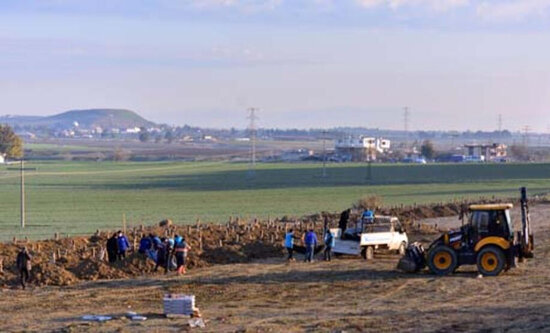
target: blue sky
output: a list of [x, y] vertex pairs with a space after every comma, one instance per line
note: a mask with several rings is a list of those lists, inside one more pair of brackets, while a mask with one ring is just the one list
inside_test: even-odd
[[261, 127], [299, 127], [360, 126], [402, 129], [402, 106], [411, 107], [411, 127], [418, 130], [441, 129], [494, 130], [500, 113], [506, 128], [516, 131], [527, 124], [536, 131], [547, 132], [550, 122], [550, 0], [497, 1], [445, 0], [142, 0], [92, 1], [88, 0], [3, 0], [0, 4], [0, 114], [23, 114], [48, 115], [71, 109], [99, 107], [130, 108], [152, 120], [166, 123], [224, 127], [246, 127], [246, 107], [259, 106]]

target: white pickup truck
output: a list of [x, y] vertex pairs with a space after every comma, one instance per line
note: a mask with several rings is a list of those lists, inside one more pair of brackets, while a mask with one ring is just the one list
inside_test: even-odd
[[334, 246], [332, 250], [334, 254], [361, 255], [368, 260], [373, 259], [375, 250], [380, 249], [386, 249], [396, 251], [403, 256], [408, 245], [408, 238], [399, 221], [396, 217], [384, 216], [375, 216], [373, 223], [364, 223], [360, 220], [355, 227], [347, 229], [342, 238], [342, 230], [338, 228], [329, 229], [335, 240]]

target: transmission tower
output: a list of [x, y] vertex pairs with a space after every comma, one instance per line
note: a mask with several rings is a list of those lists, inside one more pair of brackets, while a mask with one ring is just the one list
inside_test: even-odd
[[406, 146], [408, 146], [409, 136], [409, 132], [410, 114], [409, 107], [405, 106], [404, 109], [403, 117], [404, 123], [405, 138], [405, 142]]
[[503, 126], [503, 119], [502, 114], [499, 114], [498, 117], [498, 131], [499, 133], [502, 132]]
[[257, 131], [256, 120], [258, 120], [256, 113], [260, 109], [251, 106], [248, 110], [248, 117], [249, 123], [248, 128], [251, 147], [250, 145], [250, 159], [249, 174], [255, 174], [256, 158], [256, 141]]
[[323, 130], [322, 135], [323, 135], [322, 140], [323, 138], [323, 165], [322, 174], [322, 178], [326, 178], [327, 177], [326, 168], [327, 158], [326, 145], [327, 133], [329, 133], [325, 130]]
[[529, 143], [529, 134], [531, 130], [530, 126], [526, 125], [522, 128], [523, 136], [523, 146], [527, 147]]

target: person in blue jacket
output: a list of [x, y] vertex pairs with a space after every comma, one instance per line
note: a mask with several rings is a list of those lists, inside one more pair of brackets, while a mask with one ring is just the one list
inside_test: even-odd
[[331, 261], [331, 256], [332, 248], [334, 247], [335, 241], [334, 237], [331, 232], [327, 228], [324, 239], [325, 246], [324, 255], [324, 260], [327, 261]]
[[367, 224], [372, 224], [374, 221], [374, 213], [372, 210], [368, 209], [363, 212], [362, 217], [363, 222]]
[[317, 245], [318, 241], [317, 237], [313, 229], [311, 228], [306, 234], [304, 238], [304, 241], [306, 249], [306, 256], [305, 261], [308, 262], [312, 262], [314, 257], [315, 247]]
[[129, 249], [130, 245], [127, 238], [126, 237], [122, 232], [123, 231], [119, 231], [118, 234], [117, 242], [118, 248], [118, 259], [121, 260], [125, 258], [126, 252]]
[[138, 252], [144, 255], [146, 255], [148, 252], [152, 247], [152, 241], [150, 237], [148, 236], [144, 236], [140, 241]]
[[287, 233], [285, 235], [285, 249], [286, 247], [288, 253], [288, 257], [287, 260], [289, 261], [293, 261], [295, 260], [293, 256], [294, 238], [294, 233], [293, 229], [289, 229]]

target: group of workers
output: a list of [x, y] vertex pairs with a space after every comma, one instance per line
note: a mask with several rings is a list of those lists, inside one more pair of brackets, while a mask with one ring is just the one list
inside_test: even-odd
[[[179, 275], [185, 274], [185, 267], [187, 255], [190, 247], [182, 236], [177, 235], [173, 238], [159, 237], [151, 233], [140, 240], [138, 252], [155, 262], [155, 272], [160, 267], [164, 268], [165, 273], [175, 269]], [[118, 260], [123, 260], [126, 256], [126, 252], [131, 248], [127, 238], [122, 231], [118, 231], [111, 236], [107, 241], [107, 249], [108, 259], [110, 263], [114, 263]]]
[[124, 235], [122, 231], [118, 231], [111, 236], [107, 241], [106, 246], [107, 253], [109, 262], [112, 263], [116, 262], [118, 260], [122, 260], [126, 257], [126, 253], [130, 247], [127, 237]]
[[[316, 234], [313, 229], [308, 229], [303, 235], [301, 239], [305, 247], [305, 255], [304, 262], [313, 262], [316, 247], [317, 247], [319, 242]], [[300, 238], [296, 237], [293, 229], [289, 229], [285, 236], [285, 247], [287, 250], [288, 254], [287, 261], [294, 261], [295, 240]], [[331, 257], [332, 249], [334, 246], [334, 238], [331, 232], [327, 229], [324, 235], [324, 243], [325, 247], [324, 252], [324, 261], [331, 261]]]
[[[301, 239], [305, 247], [305, 262], [312, 262], [314, 257], [316, 247], [318, 246], [318, 239], [313, 229], [308, 229], [303, 235]], [[335, 238], [328, 227], [328, 223], [325, 221], [325, 230], [323, 239], [324, 243], [324, 261], [331, 261], [332, 250], [335, 245]], [[288, 252], [287, 261], [294, 261], [295, 246], [294, 242], [297, 238], [294, 233], [294, 229], [289, 229], [285, 236], [285, 247]], [[359, 236], [354, 234], [348, 235], [346, 232], [351, 210], [347, 209], [341, 213], [338, 228], [341, 229], [341, 238], [345, 239], [357, 237]], [[367, 209], [362, 212], [360, 222], [367, 225], [374, 223], [374, 210]]]
[[138, 252], [142, 254], [156, 263], [155, 272], [160, 267], [164, 268], [165, 274], [174, 268], [179, 276], [186, 273], [186, 261], [188, 252], [191, 248], [183, 236], [175, 235], [174, 238], [160, 237], [150, 233], [148, 236], [144, 236], [140, 241]]
[[[153, 234], [149, 234], [148, 236], [144, 236], [140, 241], [138, 252], [156, 263], [155, 272], [160, 267], [164, 268], [165, 273], [175, 269], [178, 275], [186, 274], [186, 261], [188, 252], [191, 248], [183, 236], [177, 235], [173, 238], [159, 237]], [[131, 248], [127, 238], [122, 231], [118, 231], [109, 238], [106, 245], [108, 258], [109, 263], [114, 263], [118, 260], [123, 260], [126, 256], [126, 252]], [[24, 290], [30, 278], [31, 266], [31, 256], [26, 247], [22, 247], [16, 258], [16, 264], [20, 277], [20, 284]], [[319, 243], [317, 236], [314, 230], [311, 228], [305, 232], [301, 238], [305, 248], [305, 262], [312, 262], [314, 259], [315, 251]], [[323, 238], [324, 244], [324, 261], [331, 261], [331, 256], [332, 250], [335, 244], [335, 238], [326, 224]], [[294, 229], [289, 229], [285, 236], [285, 247], [288, 252], [288, 260], [294, 262], [295, 240], [300, 239], [295, 236]], [[342, 211], [338, 227], [341, 229], [342, 239], [346, 230], [349, 218], [350, 210]], [[374, 213], [370, 210], [366, 210], [363, 214], [361, 220], [367, 223], [372, 223], [374, 219]]]

